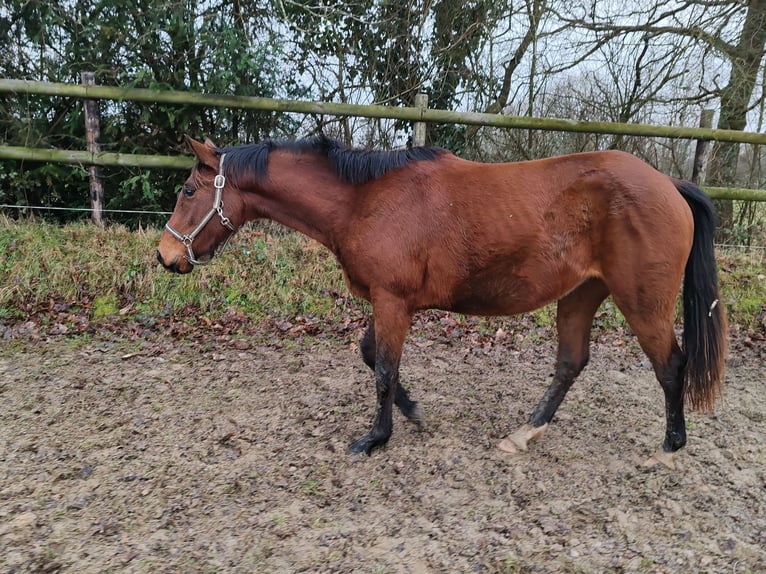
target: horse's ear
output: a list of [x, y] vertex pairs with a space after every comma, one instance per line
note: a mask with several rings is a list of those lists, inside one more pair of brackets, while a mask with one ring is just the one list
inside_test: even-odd
[[219, 166], [219, 158], [215, 144], [210, 140], [206, 138], [204, 143], [195, 140], [187, 135], [186, 140], [196, 157], [199, 163], [217, 170]]

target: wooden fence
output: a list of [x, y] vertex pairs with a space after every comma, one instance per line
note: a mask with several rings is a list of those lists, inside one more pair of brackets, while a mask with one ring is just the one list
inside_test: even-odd
[[[760, 145], [766, 144], [766, 133], [758, 133], [716, 129], [585, 121], [551, 118], [542, 118], [471, 112], [460, 112], [427, 108], [427, 102], [419, 98], [417, 107], [398, 107], [315, 102], [229, 95], [205, 94], [171, 90], [167, 91], [86, 84], [70, 84], [8, 79], [0, 79], [0, 93], [19, 95], [41, 95], [78, 98], [85, 100], [103, 100], [192, 105], [238, 109], [394, 119], [415, 122], [415, 133], [424, 133], [424, 123], [444, 123], [473, 125], [511, 129], [528, 129], [569, 132], [669, 138], [742, 143]], [[163, 156], [32, 148], [0, 145], [0, 159], [28, 160], [99, 166], [130, 166], [150, 168], [190, 169], [192, 158], [177, 156]], [[759, 201], [766, 201], [766, 190], [734, 188], [703, 187], [712, 198]]]

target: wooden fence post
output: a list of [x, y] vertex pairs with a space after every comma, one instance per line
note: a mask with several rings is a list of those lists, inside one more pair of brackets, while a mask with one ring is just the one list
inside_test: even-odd
[[[426, 123], [421, 121], [417, 121], [413, 123], [412, 143], [413, 147], [426, 145]], [[428, 95], [426, 94], [420, 93], [415, 96], [415, 107], [425, 111], [428, 107]]]
[[[692, 177], [691, 181], [697, 185], [704, 179], [704, 166], [706, 153], [709, 142], [708, 140], [697, 140], [694, 158]], [[701, 111], [699, 127], [703, 128], [711, 128], [715, 109], [705, 109]]]
[[[99, 107], [98, 100], [83, 100], [86, 132], [87, 151], [92, 154], [100, 153], [100, 144]], [[104, 190], [98, 166], [90, 164], [89, 169], [91, 216], [92, 222], [97, 225], [103, 227]], [[85, 85], [95, 85], [95, 74], [91, 72], [81, 72], [81, 82]]]

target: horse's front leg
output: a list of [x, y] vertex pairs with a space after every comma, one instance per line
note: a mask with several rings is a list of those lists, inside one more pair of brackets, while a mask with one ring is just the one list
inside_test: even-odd
[[392, 433], [392, 409], [399, 385], [399, 366], [405, 337], [410, 324], [411, 316], [403, 301], [387, 293], [381, 293], [372, 298], [373, 306], [375, 349], [375, 359], [374, 366], [377, 402], [372, 428], [366, 435], [354, 442], [348, 447], [351, 452], [371, 454], [373, 449], [386, 444]]
[[[411, 422], [422, 428], [425, 418], [421, 409], [417, 402], [411, 399], [407, 390], [400, 380], [396, 388], [394, 402], [404, 416]], [[366, 365], [375, 372], [376, 356], [376, 345], [374, 319], [371, 319], [360, 343], [360, 349], [362, 357]]]

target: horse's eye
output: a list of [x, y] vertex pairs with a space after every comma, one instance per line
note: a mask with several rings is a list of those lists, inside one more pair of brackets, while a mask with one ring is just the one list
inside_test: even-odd
[[194, 189], [188, 187], [184, 187], [182, 190], [182, 193], [187, 197], [191, 197], [194, 195], [195, 191]]

